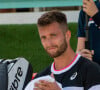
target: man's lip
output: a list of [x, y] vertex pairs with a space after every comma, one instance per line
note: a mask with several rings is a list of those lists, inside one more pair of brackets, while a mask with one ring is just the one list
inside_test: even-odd
[[56, 48], [57, 47], [49, 47], [48, 50], [52, 50]]

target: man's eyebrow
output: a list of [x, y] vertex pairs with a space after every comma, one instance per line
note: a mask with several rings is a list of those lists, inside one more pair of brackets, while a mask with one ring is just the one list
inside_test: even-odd
[[49, 35], [54, 36], [56, 35], [56, 33], [52, 33]]

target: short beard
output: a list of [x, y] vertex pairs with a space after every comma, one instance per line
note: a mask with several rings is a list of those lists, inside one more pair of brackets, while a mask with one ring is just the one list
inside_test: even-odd
[[57, 52], [54, 53], [56, 54], [53, 54], [49, 53], [46, 49], [46, 51], [50, 57], [55, 58], [61, 56], [66, 50], [68, 46], [66, 41], [65, 38], [59, 47], [57, 45], [56, 47], [58, 48]]

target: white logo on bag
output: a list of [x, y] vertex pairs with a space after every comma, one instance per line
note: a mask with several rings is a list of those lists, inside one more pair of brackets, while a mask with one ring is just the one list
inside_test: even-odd
[[73, 73], [73, 74], [70, 78], [70, 80], [74, 80], [76, 78], [77, 74], [77, 72]]
[[17, 90], [18, 86], [19, 86], [20, 78], [22, 77], [23, 73], [22, 69], [20, 68], [22, 67], [18, 67], [17, 71], [15, 75], [14, 82], [13, 80], [11, 87], [10, 85], [10, 90], [16, 89]]

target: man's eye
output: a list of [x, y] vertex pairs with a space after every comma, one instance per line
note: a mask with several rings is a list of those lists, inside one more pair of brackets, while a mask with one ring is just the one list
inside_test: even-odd
[[42, 39], [46, 39], [46, 37], [44, 36], [42, 37], [40, 38]]

